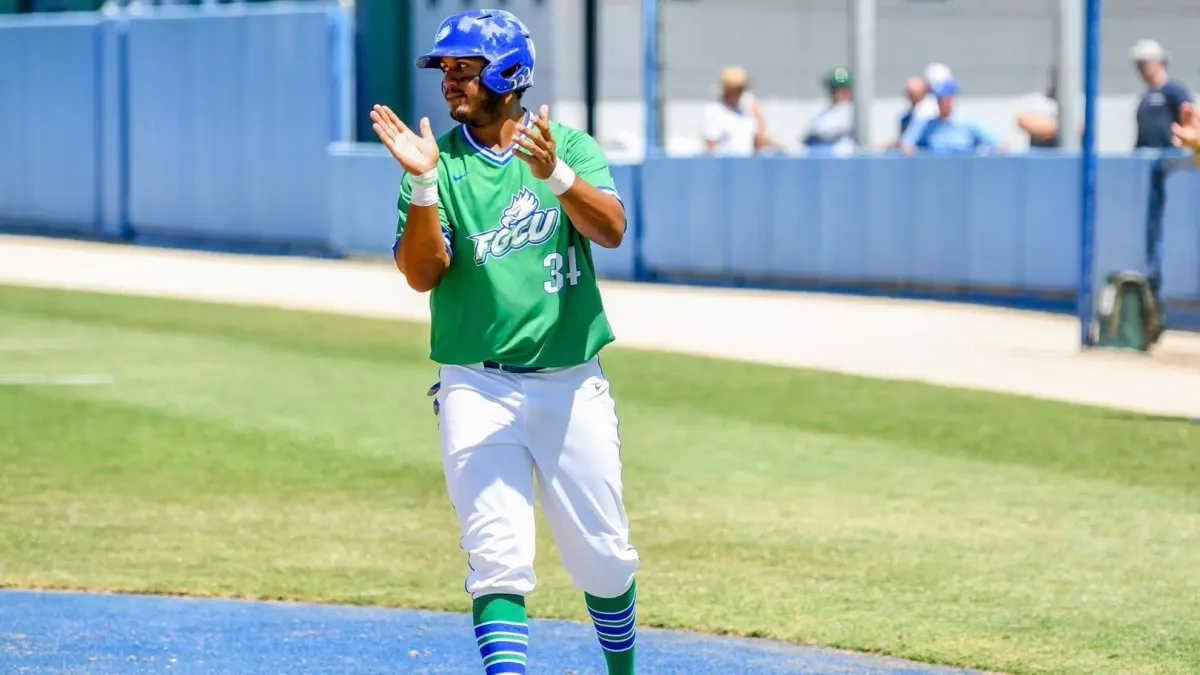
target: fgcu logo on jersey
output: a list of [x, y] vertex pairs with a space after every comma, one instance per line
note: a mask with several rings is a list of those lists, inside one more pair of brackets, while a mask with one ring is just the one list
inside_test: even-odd
[[490, 257], [500, 258], [506, 256], [509, 252], [520, 249], [528, 245], [538, 245], [548, 240], [554, 233], [560, 217], [558, 208], [539, 210], [540, 202], [537, 196], [527, 188], [522, 188], [518, 194], [513, 195], [509, 206], [503, 210], [499, 220], [500, 227], [470, 236], [475, 243], [474, 256], [477, 265], [484, 265]]

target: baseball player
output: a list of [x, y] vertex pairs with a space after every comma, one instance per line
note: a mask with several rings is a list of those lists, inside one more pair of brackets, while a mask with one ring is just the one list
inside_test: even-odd
[[545, 105], [536, 114], [522, 107], [522, 95], [534, 83], [535, 46], [526, 27], [509, 11], [477, 8], [452, 15], [440, 24], [432, 51], [416, 59], [417, 67], [442, 69], [442, 91], [458, 127], [436, 140], [425, 117], [415, 132], [383, 105], [372, 110], [373, 129], [406, 172], [400, 186], [395, 262], [414, 290], [431, 293], [431, 359], [440, 364], [439, 381], [430, 390], [438, 420], [445, 480], [461, 529], [461, 545], [468, 557], [467, 592], [471, 595], [475, 633], [486, 674], [525, 673], [529, 633], [524, 599], [535, 588], [534, 479], [539, 484], [544, 512], [575, 586], [582, 590], [610, 675], [634, 673], [635, 574], [640, 558], [629, 542], [629, 525], [623, 504], [618, 420], [609, 387], [596, 354], [614, 338], [603, 308], [592, 262], [591, 246], [617, 247], [625, 234], [625, 212], [602, 151], [592, 136], [550, 120]]

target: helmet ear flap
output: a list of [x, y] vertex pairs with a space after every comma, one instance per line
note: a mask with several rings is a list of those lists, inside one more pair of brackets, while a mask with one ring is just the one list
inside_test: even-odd
[[513, 49], [499, 56], [484, 67], [481, 77], [483, 84], [493, 91], [502, 94], [531, 86], [533, 82], [533, 67], [532, 60], [520, 49]]

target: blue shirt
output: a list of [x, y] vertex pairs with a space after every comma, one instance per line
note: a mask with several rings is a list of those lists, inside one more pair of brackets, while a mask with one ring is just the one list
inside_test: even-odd
[[948, 118], [934, 117], [914, 120], [902, 136], [902, 143], [911, 144], [919, 149], [934, 152], [971, 152], [981, 148], [992, 149], [999, 145], [998, 139], [989, 131], [974, 121], [965, 120], [953, 114]]
[[1180, 108], [1183, 103], [1192, 101], [1192, 97], [1185, 86], [1177, 80], [1169, 79], [1162, 87], [1148, 90], [1143, 96], [1139, 104], [1136, 115], [1137, 125], [1136, 148], [1170, 148], [1172, 136], [1171, 125], [1178, 122], [1180, 118]]

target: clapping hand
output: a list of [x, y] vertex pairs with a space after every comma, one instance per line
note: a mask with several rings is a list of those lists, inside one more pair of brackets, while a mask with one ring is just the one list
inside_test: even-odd
[[437, 141], [433, 134], [427, 117], [420, 119], [420, 136], [415, 133], [399, 119], [389, 107], [376, 105], [369, 115], [373, 122], [372, 128], [393, 156], [408, 173], [418, 177], [437, 167], [439, 153]]
[[555, 141], [551, 133], [548, 117], [548, 106], [542, 105], [538, 115], [531, 116], [530, 125], [517, 125], [513, 141], [525, 151], [518, 150], [514, 153], [529, 165], [533, 176], [541, 180], [547, 180], [553, 171], [557, 162]]

